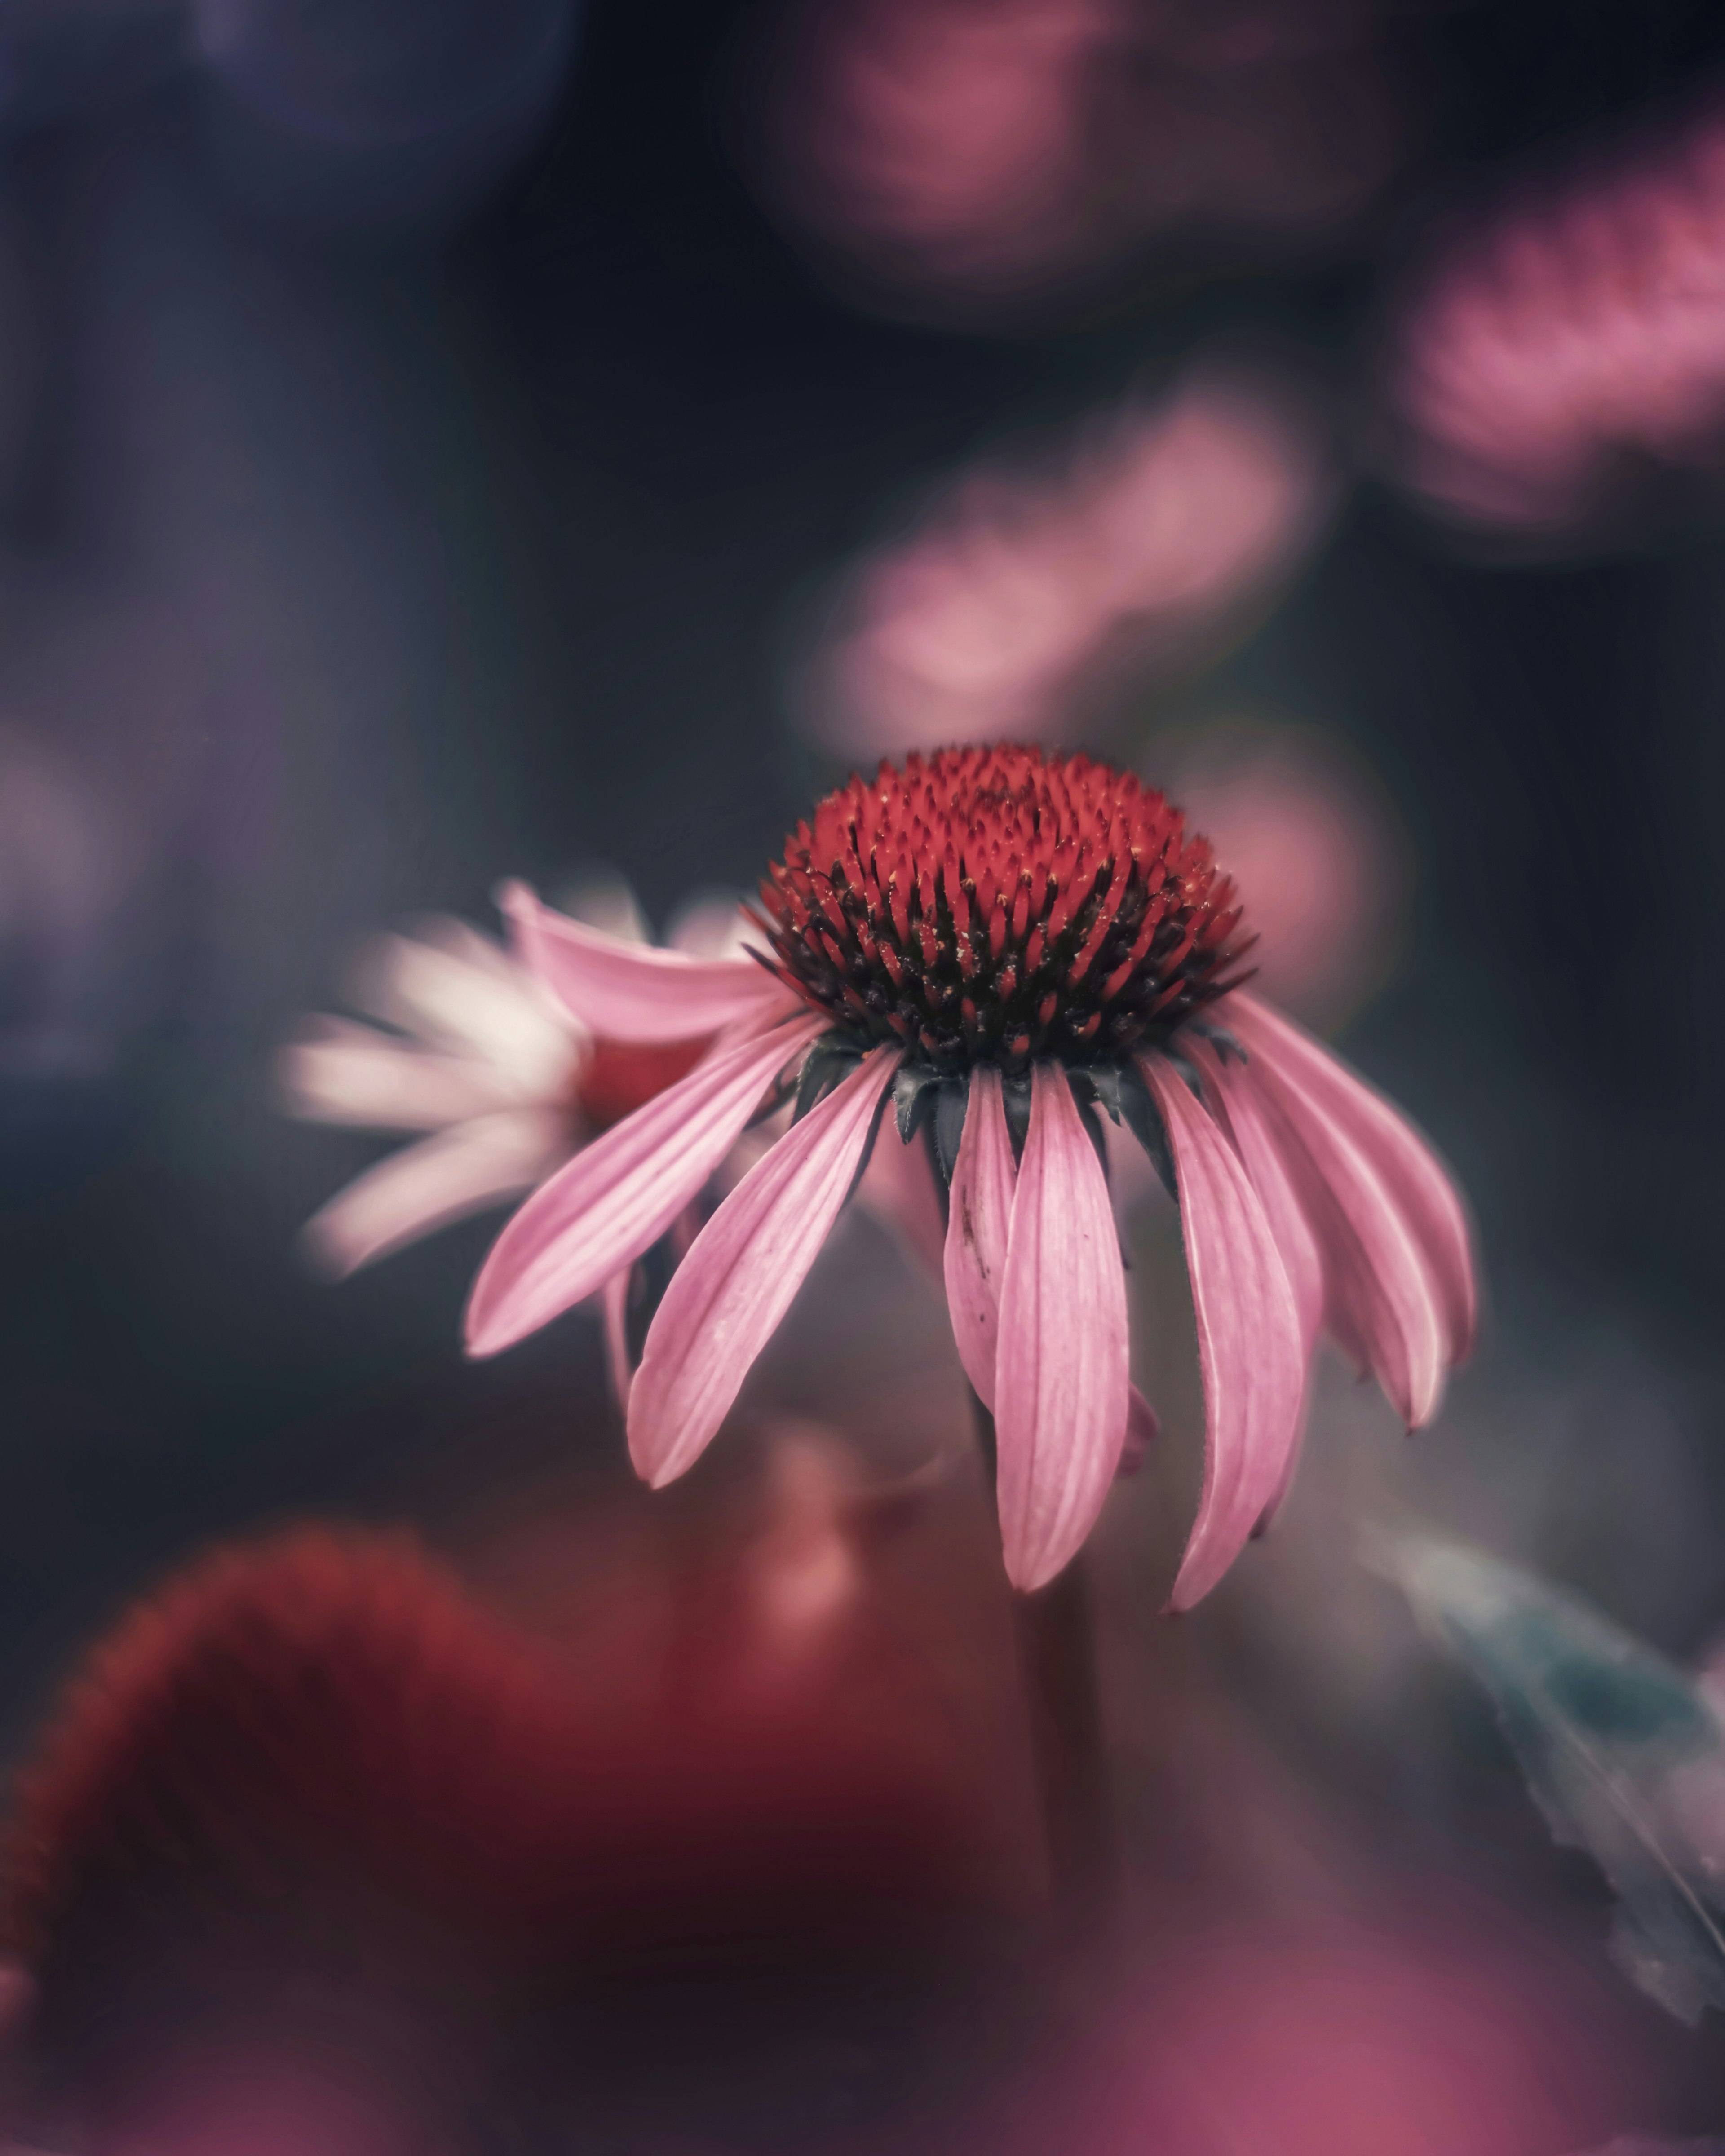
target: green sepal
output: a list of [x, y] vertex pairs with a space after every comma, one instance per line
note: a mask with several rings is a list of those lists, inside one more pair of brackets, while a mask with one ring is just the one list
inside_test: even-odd
[[935, 1095], [933, 1127], [936, 1157], [945, 1182], [949, 1188], [955, 1172], [970, 1095], [968, 1080], [942, 1080]]
[[833, 1091], [860, 1065], [863, 1053], [849, 1042], [828, 1038], [817, 1041], [808, 1052], [798, 1083], [792, 1124], [798, 1122], [823, 1099]]
[[910, 1144], [936, 1103], [936, 1089], [942, 1083], [939, 1074], [926, 1066], [906, 1063], [901, 1065], [894, 1079], [892, 1095], [901, 1140]]
[[1119, 1100], [1122, 1120], [1145, 1150], [1168, 1194], [1178, 1202], [1178, 1185], [1172, 1152], [1163, 1118], [1135, 1061], [1116, 1067], [1119, 1080]]

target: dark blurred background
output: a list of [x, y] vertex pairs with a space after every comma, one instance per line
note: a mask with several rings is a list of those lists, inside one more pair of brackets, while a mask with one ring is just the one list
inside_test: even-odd
[[[1027, 550], [1073, 488], [1102, 491], [1127, 427], [1219, 371], [1297, 429], [1287, 544], [1167, 637], [1154, 560], [1043, 670], [1032, 724], [1168, 778], [1294, 744], [1368, 804], [1382, 874], [1356, 900], [1394, 928], [1359, 984], [1313, 1014], [1422, 1122], [1476, 1206], [1493, 1308], [1488, 1343], [1411, 1468], [1368, 1416], [1398, 1496], [1571, 1580], [1686, 1661], [1725, 1631], [1725, 1296], [1721, 683], [1725, 678], [1725, 396], [1681, 436], [1635, 424], [1632, 382], [1574, 456], [1587, 477], [1523, 514], [1430, 483], [1396, 357], [1440, 335], [1424, 297], [1511, 214], [1660, 167], [1725, 98], [1725, 16], [1707, 0], [1163, 7], [630, 4], [295, 0], [0, 0], [0, 1723], [15, 1750], [76, 1645], [142, 1582], [217, 1532], [310, 1511], [418, 1521], [447, 1539], [466, 1507], [568, 1471], [608, 1486], [624, 1474], [592, 1323], [577, 1314], [494, 1365], [459, 1362], [457, 1312], [495, 1222], [464, 1223], [334, 1288], [302, 1263], [300, 1224], [379, 1147], [282, 1118], [272, 1059], [302, 1011], [330, 1007], [356, 939], [432, 911], [494, 925], [487, 894], [508, 873], [555, 894], [603, 864], [660, 925], [692, 891], [748, 888], [813, 795], [888, 738], [876, 701], [820, 707], [830, 659], [880, 627], [879, 567], [944, 531], [949, 580], [976, 557], [968, 472], [1010, 491], [986, 546]], [[1485, 1840], [1511, 1894], [1586, 1897], [1462, 1707], [1426, 1697], [1399, 1742], [1400, 1677], [1285, 1737], [1302, 1771], [1438, 1848]], [[1354, 1452], [1320, 1429], [1281, 1555], [1183, 1629], [1182, 1647], [1252, 1714], [1301, 1724], [1281, 1610], [1355, 1594], [1364, 1632], [1406, 1623], [1368, 1589], [1332, 1590]], [[1668, 2035], [1631, 2004], [1675, 2127], [1697, 2132], [1717, 2037]], [[940, 1355], [905, 1291], [865, 1305], [876, 1357]], [[820, 1412], [814, 1349], [837, 1317], [762, 1396]], [[1201, 459], [1178, 480], [1193, 530], [1214, 521]], [[896, 1261], [868, 1237], [834, 1260], [874, 1273]]]

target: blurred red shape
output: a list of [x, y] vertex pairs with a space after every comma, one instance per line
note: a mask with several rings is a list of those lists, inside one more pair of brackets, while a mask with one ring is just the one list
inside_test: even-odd
[[[511, 2030], [546, 2027], [552, 2051], [533, 2066], [603, 2084], [656, 2028], [669, 1995], [706, 1999], [687, 2045], [760, 2050], [765, 2005], [818, 1968], [817, 2004], [957, 1952], [978, 1922], [1023, 1898], [1000, 1820], [1000, 1780], [952, 1697], [954, 1636], [923, 1581], [912, 1620], [879, 1621], [864, 1583], [883, 1515], [821, 1433], [787, 1433], [742, 1548], [624, 1534], [599, 1575], [566, 1584], [553, 1607], [517, 1595], [507, 1616], [402, 1537], [315, 1527], [211, 1554], [136, 1606], [84, 1662], [19, 1783], [6, 1866], [6, 1931], [36, 1985], [33, 2046], [121, 2147], [151, 2118], [228, 2119], [237, 2152], [275, 2112], [247, 2092], [284, 2074], [316, 2106], [350, 2082], [388, 2118], [449, 2118]], [[534, 1524], [566, 1568], [580, 1563], [585, 1528], [540, 1507]]]

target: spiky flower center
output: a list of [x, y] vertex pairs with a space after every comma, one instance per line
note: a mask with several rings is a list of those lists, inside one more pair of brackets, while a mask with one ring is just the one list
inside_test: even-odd
[[882, 765], [872, 782], [853, 778], [799, 824], [761, 890], [782, 978], [857, 1043], [896, 1043], [944, 1076], [990, 1060], [1010, 1072], [1043, 1055], [1078, 1064], [1114, 1062], [1163, 1041], [1240, 978], [1228, 976], [1250, 942], [1238, 935], [1241, 911], [1204, 839], [1186, 837], [1182, 814], [1136, 778], [1080, 755], [1046, 757], [1037, 748], [951, 749]]

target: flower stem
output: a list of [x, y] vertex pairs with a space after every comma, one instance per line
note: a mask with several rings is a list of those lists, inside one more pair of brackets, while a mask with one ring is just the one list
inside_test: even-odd
[[[1055, 1893], [1064, 1910], [1080, 1917], [1099, 1912], [1117, 1879], [1118, 1851], [1106, 1752], [1089, 1583], [1081, 1555], [1045, 1589], [1011, 1596], [1015, 1644]], [[990, 1487], [995, 1480], [996, 1445], [993, 1418], [973, 1393], [978, 1440]]]

